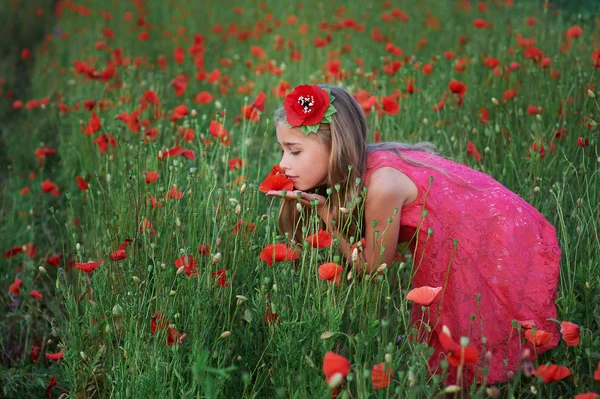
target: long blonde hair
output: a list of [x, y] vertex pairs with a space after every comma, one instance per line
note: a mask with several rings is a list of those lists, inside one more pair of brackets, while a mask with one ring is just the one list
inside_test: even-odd
[[[355, 234], [363, 234], [362, 227], [357, 225], [359, 209], [358, 205], [364, 197], [363, 181], [366, 171], [367, 154], [373, 151], [388, 151], [396, 154], [404, 161], [412, 165], [434, 169], [463, 187], [469, 185], [463, 181], [457, 181], [444, 170], [432, 165], [408, 158], [401, 151], [421, 151], [442, 157], [437, 151], [436, 146], [429, 142], [420, 142], [413, 144], [397, 142], [384, 142], [367, 144], [367, 123], [365, 115], [361, 107], [351, 94], [339, 87], [326, 84], [318, 84], [322, 88], [329, 88], [335, 99], [332, 103], [336, 110], [331, 124], [320, 124], [318, 131], [315, 133], [319, 141], [326, 146], [330, 154], [328, 173], [325, 184], [306, 191], [325, 195], [328, 188], [330, 192], [327, 203], [331, 214], [338, 215], [336, 225], [344, 228], [337, 229], [347, 238], [352, 236], [356, 242], [361, 238]], [[297, 201], [284, 199], [281, 205], [278, 218], [278, 226], [281, 233], [286, 234], [290, 244], [295, 251], [300, 254], [303, 241], [310, 232], [305, 224], [315, 217], [312, 207], [302, 207], [300, 213], [296, 207]], [[286, 114], [283, 106], [276, 110], [274, 120], [276, 124], [285, 121]], [[340, 208], [346, 208], [348, 212], [340, 212]], [[321, 221], [320, 228], [326, 227]]]

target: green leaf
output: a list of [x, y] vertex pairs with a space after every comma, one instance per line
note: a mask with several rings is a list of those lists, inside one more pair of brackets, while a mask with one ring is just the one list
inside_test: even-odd
[[335, 100], [335, 96], [331, 95], [330, 96], [330, 103], [334, 101]]
[[318, 131], [320, 123], [319, 124], [309, 125], [302, 125], [301, 128], [302, 132], [307, 136], [312, 132], [312, 133], [316, 133]]
[[331, 93], [331, 89], [329, 88], [322, 88], [322, 90], [323, 90], [330, 94]]

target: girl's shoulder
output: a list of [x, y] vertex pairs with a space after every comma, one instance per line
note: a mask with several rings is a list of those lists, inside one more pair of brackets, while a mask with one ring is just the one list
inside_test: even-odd
[[400, 170], [392, 166], [384, 166], [372, 171], [367, 177], [364, 183], [368, 188], [366, 201], [369, 202], [369, 193], [371, 193], [371, 197], [374, 195], [379, 195], [385, 193], [396, 193], [405, 198], [404, 202], [404, 206], [416, 200], [418, 193], [418, 188], [411, 178], [406, 174]]

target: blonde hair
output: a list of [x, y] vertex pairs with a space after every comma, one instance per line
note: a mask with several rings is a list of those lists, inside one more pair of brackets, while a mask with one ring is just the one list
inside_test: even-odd
[[[326, 195], [325, 191], [328, 187], [333, 190], [327, 202], [331, 214], [337, 215], [336, 224], [339, 228], [340, 234], [345, 234], [347, 238], [353, 236], [356, 242], [360, 239], [356, 234], [363, 234], [357, 224], [358, 211], [366, 168], [367, 154], [373, 151], [388, 151], [396, 154], [404, 161], [414, 166], [431, 168], [441, 173], [463, 187], [468, 186], [464, 181], [457, 181], [444, 170], [432, 165], [406, 157], [401, 151], [421, 151], [442, 157], [437, 151], [436, 146], [429, 142], [420, 142], [413, 144], [397, 142], [384, 142], [367, 144], [367, 123], [365, 115], [361, 107], [351, 94], [339, 87], [326, 84], [318, 84], [322, 88], [329, 88], [335, 99], [332, 103], [336, 110], [331, 124], [321, 123], [315, 137], [328, 149], [330, 156], [328, 173], [324, 184], [307, 191]], [[283, 199], [278, 218], [278, 226], [281, 233], [287, 235], [293, 249], [300, 254], [305, 237], [303, 230], [305, 223], [315, 216], [311, 207], [305, 207], [299, 212], [296, 206], [297, 200]], [[274, 123], [285, 122], [286, 113], [283, 106], [275, 111]], [[340, 212], [340, 207], [347, 208], [348, 213]], [[325, 227], [321, 221], [321, 228]]]

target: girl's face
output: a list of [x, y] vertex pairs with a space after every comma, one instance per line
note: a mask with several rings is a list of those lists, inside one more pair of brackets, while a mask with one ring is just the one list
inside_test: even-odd
[[282, 156], [279, 166], [284, 169], [285, 173], [288, 178], [293, 178], [294, 188], [302, 191], [306, 191], [325, 183], [328, 171], [330, 154], [326, 146], [320, 142], [315, 134], [311, 133], [307, 136], [297, 127], [291, 129], [284, 121], [277, 123], [276, 128], [277, 140], [280, 146], [282, 152]]

